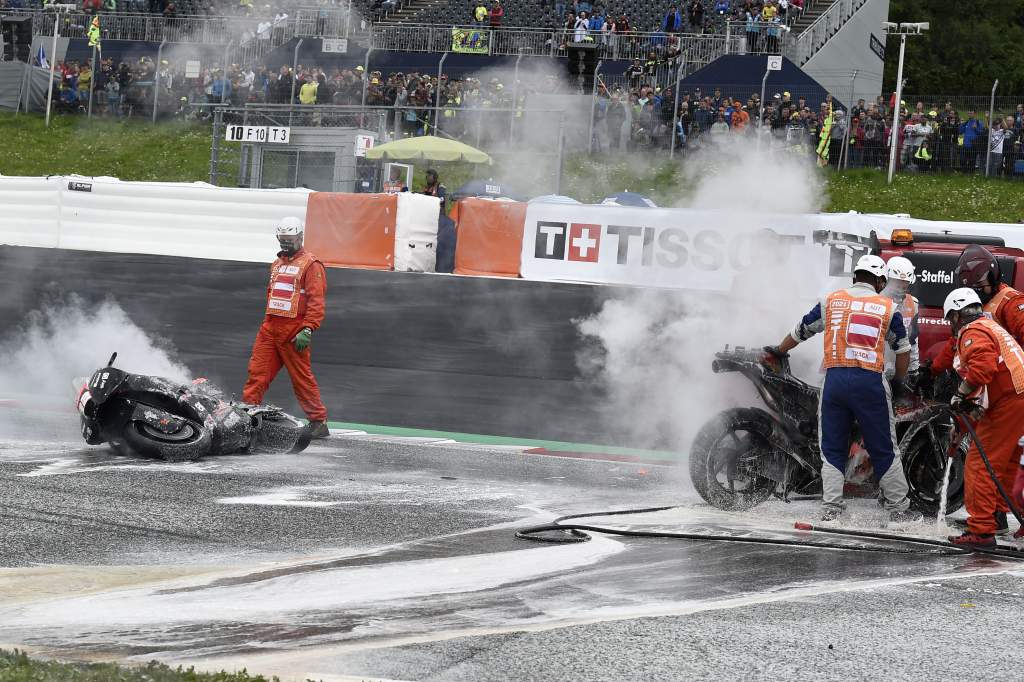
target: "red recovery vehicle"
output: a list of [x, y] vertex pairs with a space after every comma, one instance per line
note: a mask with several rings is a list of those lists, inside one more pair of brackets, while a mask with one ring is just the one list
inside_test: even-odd
[[1000, 264], [1002, 280], [1015, 289], [1024, 290], [1024, 249], [1007, 247], [1001, 237], [981, 236], [950, 233], [926, 233], [896, 228], [888, 239], [880, 239], [874, 232], [870, 238], [820, 231], [814, 234], [814, 242], [828, 245], [832, 248], [830, 274], [835, 276], [852, 275], [852, 263], [866, 252], [875, 253], [887, 261], [894, 256], [904, 256], [916, 266], [916, 280], [909, 290], [919, 301], [919, 339], [920, 359], [934, 358], [950, 338], [950, 325], [943, 319], [942, 309], [945, 298], [949, 292], [960, 286], [956, 279], [956, 270], [960, 254], [967, 245], [974, 244], [984, 246], [996, 256]]

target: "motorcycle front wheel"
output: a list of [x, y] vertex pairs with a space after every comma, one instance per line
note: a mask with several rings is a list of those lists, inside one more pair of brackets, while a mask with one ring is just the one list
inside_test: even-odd
[[699, 495], [712, 506], [729, 511], [740, 511], [754, 507], [768, 499], [777, 487], [777, 481], [760, 474], [775, 455], [768, 439], [771, 429], [770, 419], [758, 410], [749, 408], [733, 408], [720, 413], [704, 425], [695, 438], [689, 454], [689, 468], [691, 480]]
[[123, 440], [135, 452], [142, 455], [155, 456], [171, 462], [194, 460], [207, 454], [211, 448], [211, 433], [199, 424], [188, 420], [180, 430], [172, 434], [166, 434], [147, 423], [139, 421], [130, 421], [122, 431]]

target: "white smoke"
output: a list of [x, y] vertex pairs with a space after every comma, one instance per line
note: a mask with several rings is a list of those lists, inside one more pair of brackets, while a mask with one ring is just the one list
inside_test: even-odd
[[[105, 364], [113, 352], [118, 352], [117, 366], [134, 373], [159, 375], [180, 381], [189, 381], [191, 376], [187, 368], [173, 359], [172, 352], [166, 345], [144, 333], [115, 301], [109, 300], [90, 306], [77, 296], [71, 295], [64, 299], [47, 304], [27, 315], [20, 325], [0, 342], [0, 397], [28, 406], [42, 406], [50, 410], [66, 404], [69, 410], [73, 407], [74, 392], [73, 381], [88, 376]], [[4, 420], [0, 418], [0, 436], [3, 435]]]
[[[713, 355], [727, 344], [754, 347], [778, 343], [812, 305], [825, 280], [823, 253], [819, 246], [777, 250], [766, 240], [750, 267], [737, 277], [730, 291], [716, 294], [690, 290], [637, 289], [606, 302], [596, 315], [577, 323], [581, 332], [596, 342], [577, 358], [583, 372], [601, 381], [609, 396], [608, 423], [617, 439], [635, 446], [686, 452], [697, 430], [712, 414], [732, 405], [755, 405], [759, 402], [749, 382], [734, 374], [715, 375], [711, 370]], [[682, 173], [685, 183], [696, 186], [682, 207], [716, 210], [715, 224], [700, 226], [727, 235], [758, 230], [760, 216], [818, 212], [823, 194], [821, 177], [810, 161], [789, 155], [760, 154], [747, 144], [719, 146], [684, 159]], [[814, 349], [801, 347], [797, 352], [798, 373], [817, 383]]]

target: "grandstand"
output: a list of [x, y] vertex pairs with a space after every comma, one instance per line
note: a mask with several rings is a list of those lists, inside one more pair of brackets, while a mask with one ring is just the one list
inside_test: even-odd
[[[715, 0], [701, 0], [705, 22], [700, 26], [693, 26], [686, 10], [691, 3], [685, 1], [674, 3], [667, 0], [613, 0], [613, 2], [593, 2], [594, 10], [603, 16], [626, 16], [635, 31], [653, 31], [661, 28], [664, 17], [672, 5], [681, 6], [686, 30], [700, 32], [705, 30], [724, 31], [727, 20], [743, 21], [744, 2], [730, 2], [728, 13], [715, 12]], [[407, 0], [402, 7], [380, 19], [383, 24], [404, 23], [435, 24], [472, 23], [474, 7], [480, 3], [473, 0]], [[571, 12], [572, 3], [549, 0], [523, 0], [506, 4], [502, 25], [510, 27], [537, 28], [561, 28], [566, 16], [556, 16], [555, 6], [564, 6]], [[833, 0], [807, 0], [803, 10], [793, 5], [788, 12], [787, 21], [796, 31], [809, 26], [831, 4]], [[484, 2], [487, 8], [491, 2]]]
[[[417, 99], [437, 105], [439, 100], [432, 92], [440, 72], [454, 81], [497, 66], [512, 70], [524, 56], [550, 60], [554, 73], [577, 74], [568, 81], [573, 92], [589, 96], [596, 84], [641, 100], [640, 86], [668, 91], [679, 80], [686, 92], [718, 86], [747, 102], [759, 90], [765, 67], [764, 53], [788, 56], [785, 70], [768, 79], [768, 88], [805, 95], [810, 104], [820, 103], [827, 92], [846, 106], [860, 98], [873, 100], [880, 92], [882, 62], [868, 46], [888, 12], [888, 0], [806, 0], [802, 6], [789, 0], [785, 21], [746, 21], [779, 0], [699, 0], [680, 3], [681, 19], [670, 33], [660, 25], [672, 3], [667, 0], [618, 0], [593, 6], [598, 13], [609, 10], [608, 18], [628, 17], [630, 31], [566, 30], [555, 16], [556, 7], [572, 10], [573, 2], [558, 0], [508, 1], [499, 31], [480, 26], [484, 48], [458, 49], [452, 27], [469, 25], [474, 2], [467, 0], [290, 0], [268, 4], [261, 0], [175, 0], [176, 15], [158, 14], [171, 0], [117, 0], [117, 12], [100, 12], [105, 64], [100, 83], [122, 62], [135, 72], [133, 110], [152, 112], [160, 98], [153, 96], [153, 68], [139, 68], [140, 57], [158, 61], [172, 52], [168, 74], [176, 73], [171, 101], [204, 99], [233, 105], [294, 103], [303, 82], [323, 78], [332, 97], [317, 98], [317, 104], [397, 106], [392, 76], [401, 75], [409, 83], [422, 83], [421, 73], [432, 75]], [[72, 63], [59, 90], [75, 89], [79, 72], [93, 57], [85, 36], [93, 13], [81, 11], [60, 15], [60, 39], [52, 59]], [[39, 8], [39, 0], [12, 0], [33, 5], [3, 11], [32, 18], [33, 56], [42, 45], [49, 54], [54, 15]], [[186, 85], [184, 54], [202, 63], [203, 83]], [[225, 71], [232, 82], [231, 96], [210, 98], [210, 83]], [[325, 49], [324, 38], [349, 38], [343, 49]], [[600, 61], [600, 79], [593, 78]]]

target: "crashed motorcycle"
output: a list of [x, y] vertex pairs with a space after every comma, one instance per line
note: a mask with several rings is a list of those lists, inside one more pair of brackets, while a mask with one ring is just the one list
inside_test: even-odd
[[95, 371], [87, 381], [79, 379], [78, 408], [81, 419], [81, 432], [87, 444], [94, 445], [108, 443], [119, 454], [159, 457], [167, 461], [187, 461], [210, 455], [261, 452], [300, 452], [308, 446], [311, 434], [305, 424], [276, 407], [224, 401], [203, 378], [184, 385], [161, 377], [132, 374], [112, 366], [118, 354], [114, 353], [107, 365]]
[[[791, 374], [788, 357], [765, 359], [765, 350], [727, 347], [716, 354], [711, 367], [715, 373], [738, 372], [752, 382], [766, 407], [738, 407], [722, 411], [701, 427], [691, 447], [689, 463], [690, 477], [699, 495], [710, 504], [724, 510], [747, 510], [774, 496], [783, 499], [821, 494], [821, 459], [818, 436], [819, 390]], [[961, 507], [964, 493], [963, 470], [969, 440], [951, 420], [945, 403], [938, 401], [933, 388], [921, 386], [908, 404], [898, 404], [895, 411], [896, 433], [908, 485], [911, 505], [926, 514], [935, 514], [940, 508], [947, 456], [953, 459], [947, 491], [946, 513]], [[850, 456], [846, 471], [846, 496], [877, 496], [879, 492], [861, 436], [855, 431], [851, 438]]]

